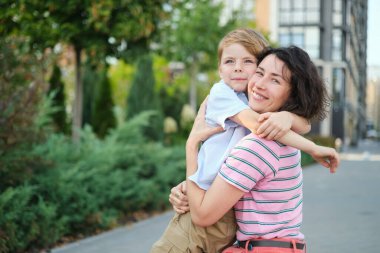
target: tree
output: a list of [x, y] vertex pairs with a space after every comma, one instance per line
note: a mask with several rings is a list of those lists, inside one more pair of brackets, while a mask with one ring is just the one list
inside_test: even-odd
[[16, 37], [12, 37], [0, 38], [0, 141], [0, 193], [10, 186], [15, 186], [32, 177], [33, 173], [41, 168], [38, 158], [30, 152], [31, 148], [38, 142], [43, 140], [46, 133], [45, 129], [41, 129], [36, 122], [39, 120], [40, 106], [44, 96], [44, 84], [42, 80], [44, 66], [48, 61], [46, 59], [37, 57], [35, 54], [31, 54], [22, 45], [24, 38]]
[[181, 61], [186, 64], [186, 70], [190, 77], [190, 103], [193, 109], [196, 110], [196, 79], [201, 66], [205, 69], [212, 67], [217, 68], [217, 49], [220, 39], [229, 31], [234, 27], [235, 20], [233, 18], [223, 25], [220, 24], [220, 18], [223, 7], [223, 3], [216, 3], [216, 1], [200, 0], [186, 0], [181, 8], [173, 10], [172, 21], [164, 23], [163, 27], [161, 49], [163, 53], [171, 59]]
[[48, 94], [52, 94], [52, 104], [55, 108], [55, 110], [51, 116], [53, 120], [53, 122], [57, 131], [65, 133], [67, 132], [67, 126], [66, 117], [65, 102], [64, 85], [61, 79], [61, 72], [60, 68], [56, 65], [54, 65], [53, 70], [51, 77], [49, 81], [49, 89]]
[[76, 129], [81, 127], [82, 121], [83, 88], [81, 71], [82, 55], [86, 54], [104, 61], [106, 56], [112, 56], [128, 58], [134, 50], [147, 50], [150, 39], [156, 31], [158, 22], [168, 14], [164, 10], [164, 4], [171, 0], [119, 1], [108, 0], [100, 1], [79, 1], [75, 0], [59, 1], [52, 0], [38, 1], [22, 0], [18, 1], [8, 0], [3, 0], [0, 6], [0, 36], [16, 33], [27, 37], [27, 41], [31, 48], [43, 52], [47, 48], [52, 48], [59, 42], [71, 44], [75, 52], [76, 64], [76, 78], [73, 123], [73, 135], [74, 139], [78, 138]]
[[155, 111], [155, 115], [151, 117], [151, 122], [150, 126], [145, 130], [145, 134], [153, 140], [161, 140], [163, 136], [163, 118], [161, 108], [159, 101], [158, 95], [155, 91], [155, 80], [153, 70], [152, 61], [152, 57], [148, 54], [140, 57], [137, 63], [136, 71], [132, 83], [127, 102], [127, 119], [129, 119], [144, 111]]
[[92, 125], [93, 107], [94, 103], [95, 91], [96, 86], [99, 81], [99, 75], [97, 71], [96, 66], [91, 63], [91, 62], [87, 60], [84, 67], [83, 74], [83, 105], [82, 122], [82, 126], [87, 125]]
[[96, 84], [94, 104], [93, 105], [92, 121], [91, 121], [94, 131], [98, 136], [103, 137], [106, 135], [108, 130], [116, 126], [116, 120], [113, 111], [114, 104], [112, 98], [110, 82], [107, 75], [107, 68], [105, 68], [100, 75], [100, 80]]

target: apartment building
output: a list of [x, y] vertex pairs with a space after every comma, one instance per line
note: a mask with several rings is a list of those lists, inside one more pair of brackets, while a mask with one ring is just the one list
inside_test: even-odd
[[254, 17], [259, 30], [269, 34], [272, 41], [276, 42], [281, 46], [296, 45], [306, 50], [314, 60], [327, 84], [329, 93], [332, 98], [332, 105], [329, 117], [321, 123], [313, 123], [312, 133], [341, 138], [346, 144], [355, 145], [359, 139], [365, 137], [366, 129], [366, 77], [367, 13], [368, 5], [367, 0], [255, 0], [253, 6]]

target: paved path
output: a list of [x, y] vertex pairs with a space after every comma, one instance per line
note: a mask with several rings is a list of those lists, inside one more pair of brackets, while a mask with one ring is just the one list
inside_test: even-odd
[[[380, 224], [380, 142], [374, 142], [362, 141], [357, 148], [345, 148], [341, 156], [343, 160], [338, 172], [332, 176], [327, 170], [317, 164], [304, 169], [304, 221], [302, 230], [308, 240], [308, 253], [355, 253], [359, 252], [374, 253], [379, 252], [376, 232]], [[132, 225], [123, 227], [58, 248], [52, 250], [53, 253], [148, 253], [150, 247], [159, 237], [173, 213], [168, 212]]]

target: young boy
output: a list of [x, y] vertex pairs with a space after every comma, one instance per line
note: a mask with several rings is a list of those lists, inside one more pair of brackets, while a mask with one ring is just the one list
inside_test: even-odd
[[[310, 127], [305, 119], [286, 112], [282, 112], [264, 115], [259, 118], [259, 114], [249, 109], [246, 93], [248, 82], [256, 70], [258, 54], [268, 45], [267, 41], [258, 33], [250, 29], [237, 29], [227, 34], [221, 41], [218, 48], [218, 64], [221, 81], [213, 85], [208, 100], [206, 114], [206, 120], [209, 125], [214, 126], [221, 125], [225, 131], [215, 135], [204, 142], [199, 152], [198, 167], [197, 173], [189, 178], [201, 188], [207, 190], [215, 178], [224, 160], [236, 143], [249, 133], [248, 129], [257, 133], [262, 137], [278, 139], [291, 128], [297, 132], [303, 133], [309, 131]], [[214, 225], [204, 228], [193, 225], [189, 212], [182, 214], [177, 213], [168, 226], [161, 239], [153, 245], [151, 253], [166, 252], [219, 252], [234, 241], [236, 228], [233, 211], [232, 210]], [[259, 124], [258, 120], [267, 121], [258, 128]]]

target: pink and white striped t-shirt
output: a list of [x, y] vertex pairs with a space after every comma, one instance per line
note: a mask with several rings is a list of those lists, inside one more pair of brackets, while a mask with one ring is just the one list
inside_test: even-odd
[[236, 145], [227, 158], [219, 172], [219, 176], [229, 183], [245, 192], [242, 198], [235, 204], [234, 209], [238, 226], [237, 239], [241, 241], [256, 238], [263, 238], [267, 239], [288, 237], [303, 240], [304, 236], [300, 231], [302, 221], [303, 181], [302, 171], [300, 161], [301, 156], [300, 151], [292, 147], [283, 145], [280, 142], [264, 140], [253, 134], [250, 134], [244, 138]]

